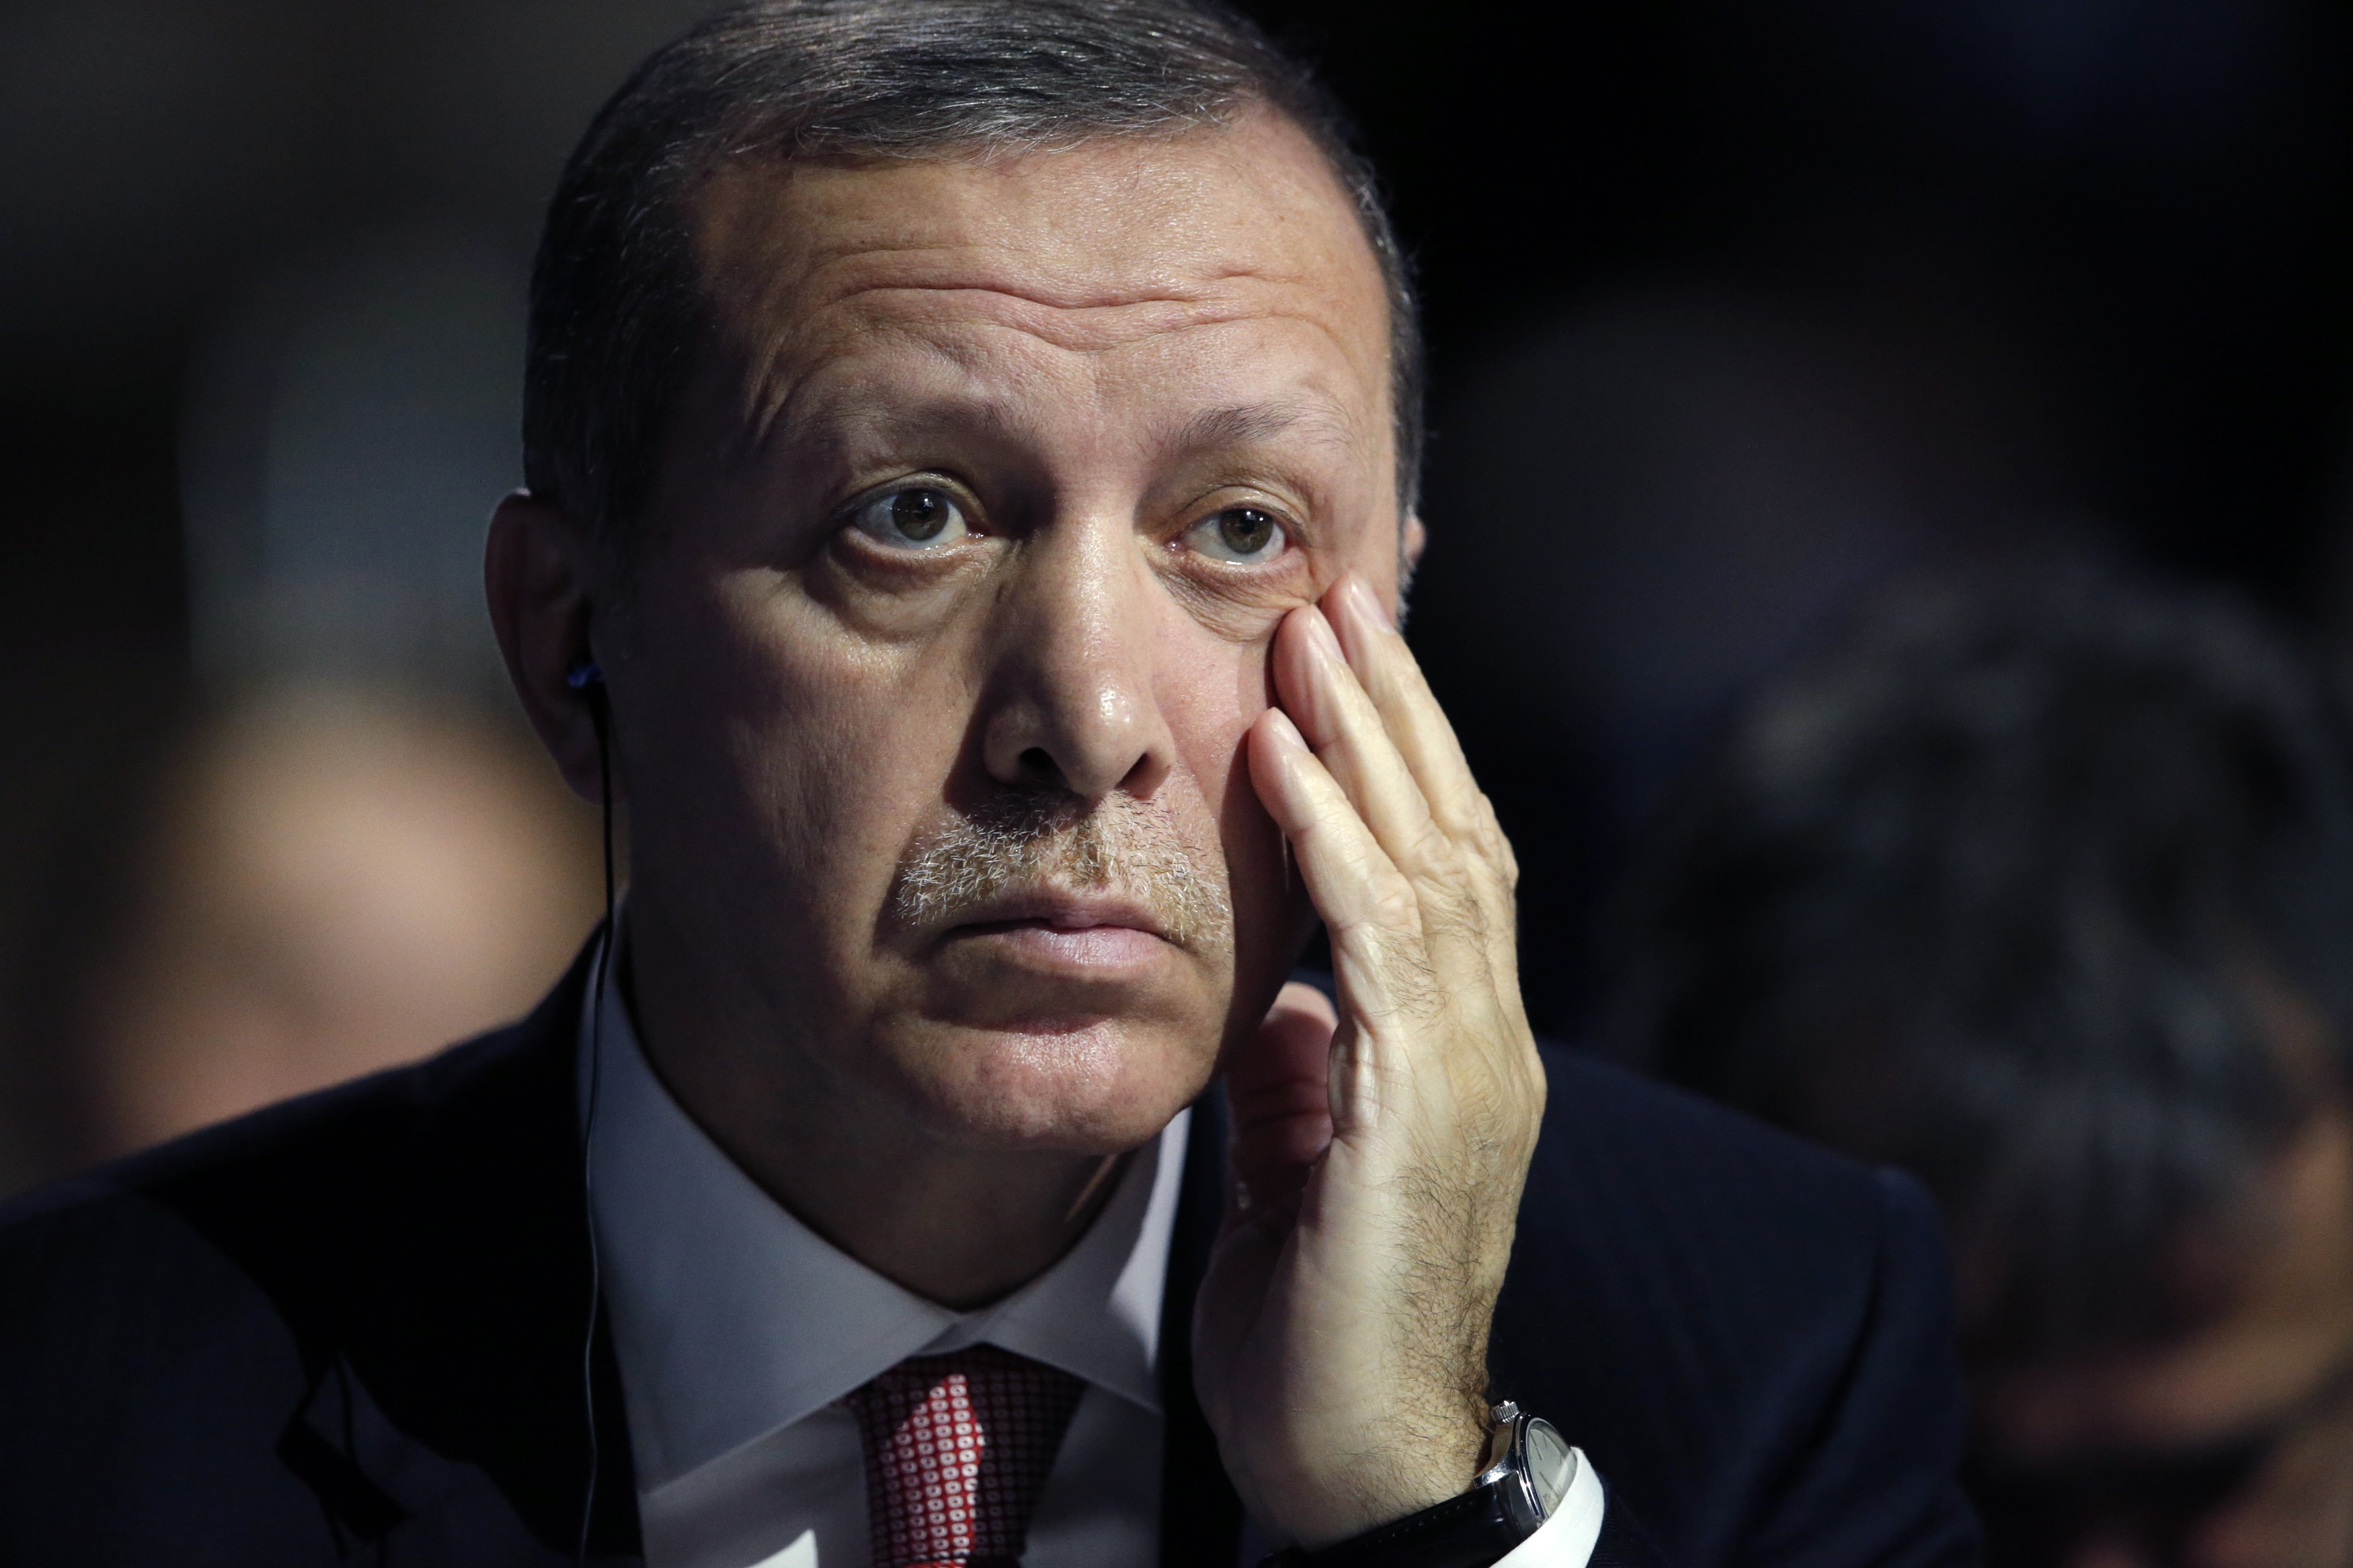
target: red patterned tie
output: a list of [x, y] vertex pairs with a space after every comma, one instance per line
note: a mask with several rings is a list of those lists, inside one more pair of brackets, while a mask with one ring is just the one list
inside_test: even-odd
[[1016, 1568], [1024, 1546], [1029, 1521], [1084, 1384], [1070, 1373], [993, 1346], [980, 1345], [946, 1354], [909, 1358], [844, 1398], [862, 1430], [874, 1568]]

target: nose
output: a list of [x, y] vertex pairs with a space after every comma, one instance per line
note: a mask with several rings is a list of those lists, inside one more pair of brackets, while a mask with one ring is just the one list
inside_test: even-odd
[[1025, 539], [994, 616], [984, 697], [983, 758], [990, 777], [1011, 787], [1060, 789], [1092, 803], [1117, 790], [1148, 799], [1173, 764], [1173, 740], [1155, 689], [1154, 649], [1161, 590], [1141, 555], [1131, 523], [1113, 519], [1074, 519], [1051, 522]]

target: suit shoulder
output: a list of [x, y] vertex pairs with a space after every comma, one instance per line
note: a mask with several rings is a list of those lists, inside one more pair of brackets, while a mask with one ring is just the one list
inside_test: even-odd
[[351, 1201], [457, 1163], [481, 1166], [486, 1150], [494, 1174], [501, 1147], [552, 1133], [561, 1145], [577, 1138], [571, 1122], [573, 1044], [598, 942], [593, 937], [565, 974], [526, 1017], [452, 1047], [425, 1060], [282, 1101], [0, 1204], [0, 1253], [9, 1234], [23, 1226], [48, 1222], [135, 1193], [177, 1207], [203, 1207], [206, 1194], [243, 1191], [259, 1209]]
[[[270, 1108], [19, 1199], [0, 1214], [0, 1561], [316, 1562], [334, 1556], [329, 1521], [381, 1531], [386, 1519], [462, 1511], [488, 1546], [465, 1561], [520, 1561], [509, 1535], [528, 1526], [551, 1544], [576, 1522], [578, 1459], [560, 1420], [577, 1387], [577, 1341], [545, 1334], [549, 1321], [585, 1321], [585, 1222], [580, 1215], [568, 1013], [561, 1006], [421, 1063]], [[195, 1555], [147, 1543], [197, 1516], [234, 1524]], [[94, 1531], [138, 1545], [92, 1553]]]
[[1815, 1228], [1846, 1219], [1876, 1232], [1894, 1188], [1905, 1207], [1915, 1190], [1906, 1177], [1870, 1168], [1743, 1114], [1586, 1052], [1548, 1046], [1542, 1051], [1550, 1088], [1536, 1166], [1546, 1181], [1593, 1184], [1661, 1209], [1690, 1208], [1772, 1228]]
[[93, 1548], [93, 1542], [148, 1542], [171, 1518], [223, 1496], [245, 1500], [203, 1560], [313, 1561], [319, 1507], [276, 1456], [279, 1442], [315, 1381], [322, 1335], [291, 1306], [322, 1297], [320, 1281], [348, 1276], [353, 1237], [381, 1229], [367, 1222], [371, 1195], [400, 1184], [432, 1110], [514, 1047], [496, 1035], [409, 1067], [270, 1107], [24, 1195], [0, 1208], [0, 1560], [60, 1561], [58, 1542], [79, 1539], [77, 1554], [131, 1559], [141, 1553]]
[[422, 1126], [490, 1080], [514, 1072], [523, 1044], [520, 1024], [462, 1043], [422, 1062], [385, 1071], [269, 1106], [22, 1194], [0, 1205], [0, 1257], [15, 1237], [35, 1230], [53, 1235], [83, 1220], [100, 1227], [112, 1222], [105, 1213], [132, 1197], [163, 1198], [250, 1170], [291, 1176], [308, 1164], [325, 1176], [332, 1167], [353, 1165], [356, 1155], [382, 1156], [390, 1143], [412, 1140]]
[[431, 1058], [266, 1108], [37, 1190], [0, 1205], [0, 1300], [11, 1314], [46, 1318], [86, 1309], [122, 1329], [173, 1310], [174, 1283], [155, 1272], [178, 1268], [191, 1281], [219, 1265], [261, 1289], [290, 1321], [311, 1318], [322, 1298], [373, 1288], [405, 1240], [444, 1226], [508, 1161], [541, 1152], [522, 1128], [563, 1112], [562, 1088], [539, 1081], [568, 1074], [568, 1058], [549, 1050], [528, 1021], [457, 1046]]
[[1750, 1540], [1777, 1542], [1772, 1561], [1941, 1563], [1966, 1559], [1970, 1527], [1952, 1479], [1963, 1425], [1943, 1247], [1930, 1200], [1907, 1176], [1871, 1169], [1593, 1057], [1547, 1049], [1550, 1094], [1490, 1352], [1499, 1388], [1550, 1411], [1678, 1561], [1725, 1563], [1742, 1557]]
[[[1608, 1062], [1566, 1051], [1547, 1051], [1550, 1090], [1542, 1137], [1531, 1170], [1496, 1337], [1513, 1354], [1541, 1362], [1581, 1358], [1604, 1343], [1614, 1360], [1605, 1375], [1628, 1378], [1662, 1406], [1673, 1388], [1702, 1411], [1737, 1387], [1787, 1386], [1801, 1368], [1826, 1398], [1860, 1342], [1892, 1327], [1887, 1314], [1943, 1324], [1946, 1282], [1933, 1207], [1908, 1177], [1869, 1168]], [[1565, 1341], [1557, 1325], [1570, 1320], [1584, 1330]]]

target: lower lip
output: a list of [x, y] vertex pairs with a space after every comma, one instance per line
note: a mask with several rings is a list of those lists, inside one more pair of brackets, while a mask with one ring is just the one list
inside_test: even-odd
[[1015, 921], [967, 926], [953, 933], [958, 939], [987, 942], [990, 945], [1008, 948], [1024, 958], [1056, 967], [1097, 971], [1131, 969], [1147, 963], [1167, 950], [1167, 944], [1152, 933], [1136, 928], [1119, 925], [1065, 927], [1035, 921]]

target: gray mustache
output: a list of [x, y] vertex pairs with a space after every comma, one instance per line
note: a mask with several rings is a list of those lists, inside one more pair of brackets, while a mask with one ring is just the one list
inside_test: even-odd
[[955, 917], [1011, 888], [1061, 887], [1088, 891], [1112, 890], [1144, 904], [1176, 944], [1194, 949], [1229, 930], [1231, 917], [1222, 856], [1206, 857], [1185, 840], [1167, 810], [1123, 795], [1113, 795], [1090, 809], [1067, 797], [1010, 795], [997, 797], [916, 842], [902, 863], [891, 894], [890, 916], [902, 930], [955, 923]]

